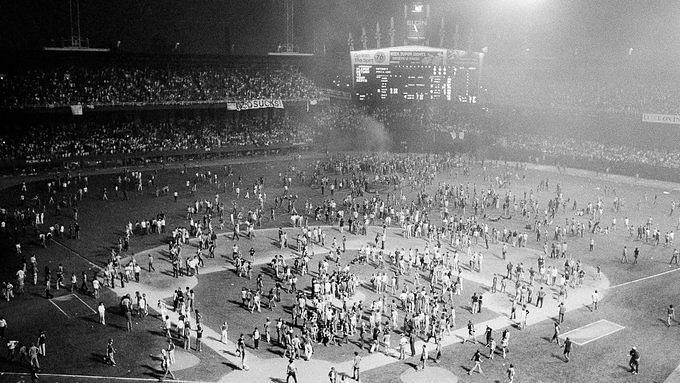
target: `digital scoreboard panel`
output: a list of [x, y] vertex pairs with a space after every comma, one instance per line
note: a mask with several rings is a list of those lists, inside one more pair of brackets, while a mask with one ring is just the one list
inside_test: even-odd
[[477, 103], [476, 95], [478, 68], [453, 65], [383, 65], [359, 64], [353, 66], [354, 94], [357, 101], [362, 102], [397, 101], [447, 101], [457, 103]]

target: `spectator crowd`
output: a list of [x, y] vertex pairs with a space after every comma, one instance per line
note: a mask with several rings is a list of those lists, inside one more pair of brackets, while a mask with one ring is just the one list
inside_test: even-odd
[[122, 65], [95, 67], [69, 65], [48, 69], [27, 69], [23, 71], [5, 73], [0, 83], [0, 107], [11, 108], [66, 106], [77, 104], [96, 105], [145, 104], [185, 104], [211, 102], [223, 102], [229, 99], [251, 100], [256, 99], [317, 99], [320, 93], [312, 81], [295, 68], [287, 67], [262, 69], [256, 68], [230, 68], [207, 66], [178, 67], [130, 66]]

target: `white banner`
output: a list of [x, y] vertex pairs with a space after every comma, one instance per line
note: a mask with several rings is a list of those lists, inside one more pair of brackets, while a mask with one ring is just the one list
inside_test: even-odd
[[655, 123], [680, 125], [680, 115], [676, 115], [654, 114], [643, 114], [642, 119], [643, 122]]
[[73, 115], [78, 116], [83, 115], [83, 105], [79, 104], [77, 105], [72, 105], [70, 106], [72, 114]]
[[247, 100], [231, 101], [227, 102], [227, 110], [236, 110], [238, 111], [256, 109], [271, 108], [284, 109], [283, 101], [280, 99], [258, 99], [254, 100]]

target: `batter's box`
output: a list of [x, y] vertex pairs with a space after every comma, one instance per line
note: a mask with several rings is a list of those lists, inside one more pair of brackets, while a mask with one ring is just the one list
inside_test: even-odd
[[562, 340], [568, 336], [574, 344], [581, 346], [601, 338], [612, 334], [625, 328], [625, 327], [603, 319], [592, 323], [559, 335]]
[[86, 316], [98, 313], [91, 306], [84, 301], [76, 294], [72, 293], [50, 299], [49, 302], [60, 312], [68, 318]]

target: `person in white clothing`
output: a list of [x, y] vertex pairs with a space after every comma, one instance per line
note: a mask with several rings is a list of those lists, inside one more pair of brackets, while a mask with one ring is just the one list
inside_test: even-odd
[[594, 311], [598, 309], [599, 295], [598, 291], [596, 289], [592, 294], [592, 311]]
[[99, 316], [99, 321], [102, 325], [106, 325], [105, 318], [105, 314], [106, 310], [103, 302], [100, 302], [97, 309]]

